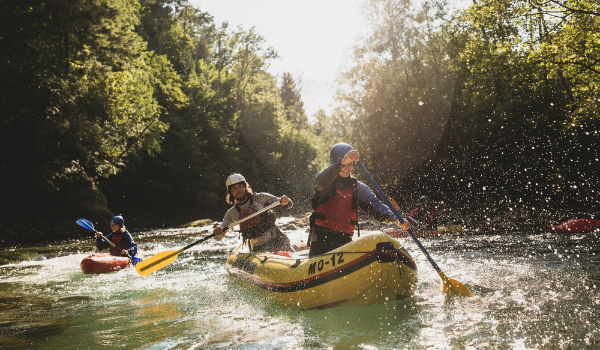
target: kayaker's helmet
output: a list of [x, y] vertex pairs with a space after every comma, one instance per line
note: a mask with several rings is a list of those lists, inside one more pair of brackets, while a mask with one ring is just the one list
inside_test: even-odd
[[120, 226], [121, 227], [125, 226], [124, 225], [124, 220], [122, 216], [115, 216], [111, 219], [110, 224], [115, 224]]
[[421, 198], [420, 196], [419, 203], [422, 205], [426, 205], [430, 206], [432, 205], [432, 201], [426, 196], [422, 196]]
[[230, 190], [232, 186], [237, 184], [239, 183], [243, 183], [245, 188], [246, 186], [246, 181], [244, 177], [240, 174], [234, 173], [227, 178], [226, 183], [227, 192], [229, 193]]
[[346, 143], [338, 143], [333, 146], [330, 151], [330, 164], [334, 164], [335, 163], [341, 159], [345, 158], [343, 157], [349, 152], [347, 151], [354, 150], [352, 146]]

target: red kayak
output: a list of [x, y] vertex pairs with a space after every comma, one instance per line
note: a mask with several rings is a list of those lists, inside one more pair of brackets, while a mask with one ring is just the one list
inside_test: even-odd
[[600, 220], [596, 220], [583, 218], [581, 219], [571, 219], [564, 223], [556, 225], [548, 225], [546, 226], [556, 232], [565, 233], [579, 233], [600, 232]]
[[111, 272], [123, 269], [130, 265], [130, 259], [127, 257], [122, 257], [114, 256], [107, 254], [103, 253], [99, 253], [85, 258], [81, 261], [80, 266], [82, 270], [85, 274], [98, 274]]

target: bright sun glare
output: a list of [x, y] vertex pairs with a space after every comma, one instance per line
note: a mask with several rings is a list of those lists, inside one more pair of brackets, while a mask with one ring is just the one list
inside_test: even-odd
[[300, 86], [307, 115], [311, 116], [320, 109], [330, 110], [335, 90], [334, 84], [336, 76], [357, 39], [366, 32], [366, 23], [360, 12], [360, 0], [314, 0], [296, 1], [264, 0], [191, 0], [193, 5], [213, 16], [215, 23], [229, 22], [231, 29], [241, 25], [245, 30], [255, 27], [257, 32], [265, 38], [267, 44], [279, 53], [280, 59], [272, 63], [269, 71], [273, 74], [280, 75], [284, 72], [290, 72], [296, 80], [300, 80]]

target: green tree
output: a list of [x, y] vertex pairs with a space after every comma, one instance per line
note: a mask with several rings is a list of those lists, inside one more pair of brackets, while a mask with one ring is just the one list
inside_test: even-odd
[[[2, 50], [0, 54], [2, 76], [6, 77], [2, 86], [2, 107], [8, 117], [2, 119], [2, 134], [3, 164], [2, 175], [8, 201], [12, 202], [8, 215], [11, 219], [7, 226], [26, 222], [26, 226], [39, 225], [44, 221], [71, 217], [83, 207], [94, 210], [91, 215], [107, 211], [103, 195], [97, 188], [98, 178], [115, 174], [126, 165], [126, 155], [144, 152], [159, 152], [161, 135], [167, 126], [160, 118], [163, 109], [155, 98], [161, 78], [153, 68], [168, 69], [154, 63], [154, 57], [145, 51], [146, 43], [133, 31], [138, 22], [139, 4], [135, 1], [73, 1], [21, 2], [3, 1]], [[26, 22], [28, 30], [21, 30]]]
[[352, 144], [360, 150], [363, 159], [383, 183], [391, 183], [424, 161], [435, 148], [442, 134], [449, 113], [453, 79], [445, 48], [445, 42], [436, 23], [443, 21], [446, 15], [444, 2], [426, 2], [416, 5], [409, 1], [387, 0], [365, 2], [364, 9], [373, 31], [354, 48], [352, 66], [340, 75], [340, 104], [337, 113], [348, 131], [344, 133]]
[[[165, 134], [160, 154], [131, 159], [127, 170], [103, 183], [103, 190], [108, 194], [110, 207], [123, 208], [132, 211], [145, 222], [153, 221], [174, 223], [208, 216], [220, 217], [225, 209], [223, 180], [232, 172], [242, 172], [258, 190], [279, 193], [283, 191], [293, 196], [298, 192], [299, 174], [308, 174], [313, 159], [304, 160], [301, 156], [312, 158], [310, 141], [306, 137], [300, 138], [297, 132], [292, 139], [287, 136], [291, 124], [283, 117], [281, 100], [275, 77], [267, 72], [268, 61], [276, 56], [271, 48], [265, 48], [265, 41], [254, 29], [230, 31], [227, 23], [216, 26], [210, 21], [201, 24], [209, 28], [184, 29], [188, 24], [178, 19], [186, 16], [179, 11], [190, 11], [185, 7], [174, 4], [169, 12], [151, 3], [151, 10], [141, 12], [148, 17], [141, 23], [155, 23], [154, 16], [167, 16], [160, 21], [179, 28], [161, 28], [166, 32], [182, 33], [193, 37], [187, 40], [172, 41], [171, 36], [151, 37], [159, 33], [140, 28], [151, 44], [174, 47], [165, 57], [170, 61], [180, 59], [181, 43], [208, 43], [207, 49], [193, 51], [192, 64], [185, 63], [180, 66], [194, 66], [193, 70], [179, 75], [186, 100], [167, 111], [165, 118], [171, 126]], [[287, 168], [296, 167], [296, 172], [288, 174]], [[292, 158], [301, 161], [293, 164]]]
[[[598, 172], [597, 150], [597, 106], [587, 103], [594, 94], [588, 92], [588, 84], [598, 78], [591, 60], [575, 58], [582, 46], [573, 43], [594, 42], [594, 30], [598, 25], [597, 16], [590, 11], [587, 3], [581, 3], [571, 9], [567, 2], [548, 3], [493, 1], [484, 1], [459, 14], [446, 28], [450, 39], [449, 52], [456, 66], [458, 92], [448, 135], [453, 140], [452, 144], [461, 150], [461, 160], [467, 163], [472, 177], [468, 182], [474, 193], [481, 197], [493, 195], [505, 197], [509, 201], [523, 201], [547, 205], [582, 200], [588, 203], [594, 196], [595, 178]], [[580, 113], [583, 102], [587, 112]], [[577, 90], [584, 93], [577, 97]], [[550, 13], [558, 16], [553, 20]], [[594, 55], [593, 48], [588, 54]]]
[[287, 120], [291, 122], [295, 129], [298, 131], [305, 129], [308, 125], [308, 118], [305, 113], [304, 104], [301, 98], [301, 94], [297, 87], [293, 77], [290, 73], [284, 71], [282, 78], [280, 95], [283, 103], [284, 113]]
[[105, 0], [49, 2], [4, 0], [0, 2], [0, 73], [3, 77], [0, 98], [6, 117], [0, 120], [1, 176], [5, 198], [11, 205], [2, 228], [15, 227], [22, 231], [28, 227], [51, 229], [49, 223], [73, 223], [73, 217], [88, 217], [94, 221], [103, 220], [113, 213], [125, 213], [129, 222], [149, 225], [172, 224], [217, 213], [222, 216], [225, 195], [223, 180], [233, 171], [245, 173], [260, 190], [298, 195], [311, 174], [315, 153], [313, 134], [306, 130], [299, 130], [286, 118], [277, 79], [267, 72], [269, 61], [277, 56], [254, 29], [230, 31], [226, 22], [217, 27], [210, 15], [195, 8], [187, 0]]

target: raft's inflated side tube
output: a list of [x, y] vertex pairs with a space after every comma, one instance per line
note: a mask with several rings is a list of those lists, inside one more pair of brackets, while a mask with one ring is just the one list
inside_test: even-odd
[[103, 253], [99, 253], [85, 258], [81, 261], [80, 266], [82, 270], [85, 274], [98, 274], [107, 273], [123, 269], [130, 265], [130, 261], [128, 257], [122, 257], [114, 256], [107, 254]]
[[571, 219], [564, 223], [556, 225], [548, 225], [547, 227], [556, 232], [563, 233], [579, 233], [600, 232], [600, 220], [596, 220], [583, 218], [581, 219]]
[[255, 290], [276, 303], [291, 309], [323, 309], [343, 305], [371, 305], [407, 299], [415, 294], [418, 279], [416, 263], [405, 249], [401, 247], [397, 241], [385, 233], [365, 235], [328, 253], [310, 258], [293, 254], [289, 252], [267, 253], [255, 253], [241, 252], [241, 246], [232, 253], [226, 264], [228, 273], [242, 283], [256, 287]]

